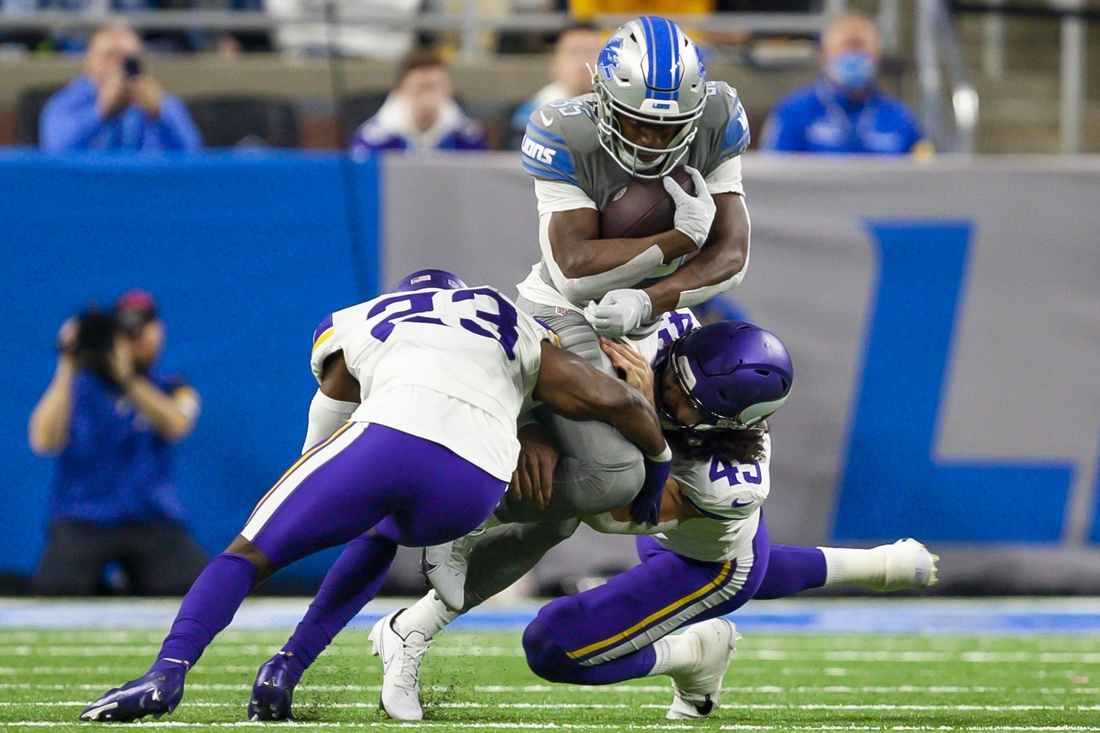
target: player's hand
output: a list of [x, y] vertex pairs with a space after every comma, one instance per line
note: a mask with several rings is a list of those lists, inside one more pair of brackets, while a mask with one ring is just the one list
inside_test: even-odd
[[663, 177], [663, 185], [675, 203], [674, 228], [692, 239], [698, 248], [702, 248], [708, 238], [712, 223], [716, 213], [716, 206], [700, 171], [690, 167], [684, 168], [691, 175], [695, 190], [695, 196], [689, 195], [675, 180], [668, 176]]
[[618, 289], [606, 293], [598, 304], [592, 302], [584, 309], [584, 315], [597, 333], [608, 338], [620, 338], [638, 327], [649, 319], [652, 311], [652, 302], [648, 294], [641, 290], [631, 289]]
[[643, 357], [629, 346], [601, 337], [601, 347], [611, 360], [614, 367], [623, 372], [625, 381], [640, 392], [656, 408], [654, 396], [654, 374], [652, 369]]
[[663, 490], [670, 473], [672, 457], [671, 450], [666, 446], [665, 451], [659, 456], [644, 458], [645, 476], [642, 488], [631, 504], [630, 513], [632, 521], [636, 524], [648, 524], [655, 525], [659, 523], [663, 499]]
[[518, 436], [521, 446], [520, 454], [516, 468], [509, 486], [509, 491], [515, 499], [525, 501], [539, 508], [547, 508], [552, 497], [553, 477], [560, 455], [554, 442], [542, 427], [535, 422], [519, 429]]

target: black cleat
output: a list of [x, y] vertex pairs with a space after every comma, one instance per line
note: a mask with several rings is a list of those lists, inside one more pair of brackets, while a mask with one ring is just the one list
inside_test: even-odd
[[289, 667], [290, 654], [283, 652], [279, 652], [259, 668], [248, 708], [248, 720], [253, 721], [268, 721], [292, 719], [291, 709], [294, 689], [297, 683]]
[[150, 714], [157, 718], [174, 711], [181, 701], [184, 691], [184, 680], [187, 669], [185, 665], [175, 665], [165, 669], [153, 670], [142, 677], [127, 683], [120, 688], [113, 689], [83, 710], [79, 719], [86, 721], [104, 721], [127, 722], [139, 719]]

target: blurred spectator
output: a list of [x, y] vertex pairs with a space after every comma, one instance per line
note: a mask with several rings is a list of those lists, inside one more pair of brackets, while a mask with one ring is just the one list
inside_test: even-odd
[[509, 148], [518, 149], [518, 141], [522, 140], [529, 116], [537, 108], [552, 102], [579, 96], [593, 91], [592, 72], [605, 40], [605, 34], [588, 24], [578, 24], [562, 32], [556, 43], [549, 70], [550, 82], [517, 109], [510, 121], [513, 137], [517, 139], [515, 145], [509, 144]]
[[47, 102], [40, 119], [40, 144], [43, 150], [57, 152], [80, 150], [179, 151], [194, 151], [201, 148], [201, 136], [181, 99], [165, 92], [158, 81], [141, 70], [142, 42], [132, 30], [123, 28], [102, 28], [93, 33], [84, 62], [84, 73], [58, 92]]
[[437, 51], [419, 49], [412, 52], [403, 63], [398, 83], [375, 116], [360, 126], [353, 139], [351, 149], [353, 157], [361, 158], [375, 151], [389, 149], [414, 151], [437, 150], [481, 150], [487, 147], [485, 132], [480, 123], [466, 116], [454, 99], [450, 73]]
[[823, 33], [820, 56], [822, 75], [816, 82], [790, 94], [780, 101], [765, 123], [762, 149], [783, 152], [903, 154], [929, 150], [915, 116], [903, 103], [880, 90], [876, 84], [880, 57], [880, 43], [876, 27], [868, 18], [855, 14], [846, 14], [831, 22]]
[[579, 18], [588, 18], [598, 14], [609, 13], [635, 15], [662, 15], [713, 13], [716, 9], [716, 0], [568, 0], [568, 7], [573, 16]]
[[274, 35], [278, 50], [297, 53], [327, 55], [332, 47], [342, 55], [399, 60], [411, 50], [414, 34], [411, 30], [384, 25], [346, 24], [347, 19], [373, 11], [399, 19], [403, 17], [411, 20], [422, 5], [421, 0], [265, 0], [265, 10], [275, 19], [292, 20], [303, 14], [313, 12], [319, 17], [326, 17], [330, 9], [334, 12], [334, 19], [341, 24], [335, 38], [328, 23], [281, 23]]
[[123, 295], [110, 316], [93, 311], [65, 321], [58, 334], [58, 357], [54, 377], [32, 413], [28, 428], [30, 448], [37, 454], [59, 456], [50, 512], [49, 540], [35, 576], [36, 591], [43, 594], [92, 595], [102, 584], [105, 569], [115, 562], [123, 568], [134, 593], [149, 595], [182, 595], [206, 565], [207, 557], [183, 527], [184, 514], [175, 480], [173, 445], [191, 433], [201, 409], [198, 394], [179, 377], [166, 377], [153, 369], [164, 348], [165, 330], [151, 294], [135, 289]]

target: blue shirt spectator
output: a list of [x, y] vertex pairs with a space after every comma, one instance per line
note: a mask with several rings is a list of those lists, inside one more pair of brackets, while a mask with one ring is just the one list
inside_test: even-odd
[[426, 50], [416, 50], [403, 63], [400, 81], [375, 116], [360, 126], [353, 139], [351, 149], [352, 157], [361, 158], [379, 150], [423, 151], [428, 150], [481, 150], [487, 147], [485, 132], [480, 123], [466, 116], [453, 98], [453, 88], [449, 72], [437, 53]]
[[814, 84], [794, 92], [780, 101], [765, 124], [762, 149], [780, 152], [901, 154], [910, 153], [924, 139], [920, 127], [911, 111], [902, 103], [876, 89], [856, 101], [837, 92], [827, 80], [820, 79]]
[[190, 434], [199, 414], [199, 395], [180, 378], [167, 378], [153, 370], [163, 348], [165, 332], [151, 295], [136, 289], [121, 296], [112, 314], [91, 313], [66, 321], [58, 335], [59, 353], [53, 379], [32, 413], [28, 428], [30, 446], [37, 455], [58, 455], [56, 478], [50, 506], [49, 540], [34, 579], [37, 593], [86, 596], [97, 592], [104, 583], [104, 570], [117, 563], [133, 592], [152, 595], [183, 594], [205, 566], [206, 556], [183, 526], [184, 512], [176, 485], [173, 444]]
[[846, 14], [831, 22], [823, 34], [821, 56], [822, 76], [814, 83], [792, 93], [781, 100], [765, 122], [762, 149], [780, 152], [830, 153], [908, 154], [928, 147], [915, 116], [902, 102], [887, 95], [876, 86], [880, 54], [880, 47], [877, 30], [872, 22], [860, 15]]
[[85, 60], [85, 73], [51, 97], [43, 110], [39, 123], [41, 149], [51, 152], [90, 150], [107, 151], [195, 151], [201, 149], [201, 137], [182, 100], [165, 92], [154, 78], [141, 72], [140, 63], [141, 42], [133, 32], [125, 28], [99, 29], [92, 37]]

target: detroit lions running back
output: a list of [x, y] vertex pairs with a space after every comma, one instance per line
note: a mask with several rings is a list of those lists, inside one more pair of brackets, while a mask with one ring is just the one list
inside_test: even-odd
[[[599, 336], [641, 335], [654, 329], [662, 313], [704, 301], [736, 285], [744, 275], [749, 249], [749, 222], [743, 199], [740, 154], [749, 143], [748, 121], [735, 91], [723, 82], [708, 82], [696, 44], [677, 26], [664, 18], [644, 17], [627, 23], [610, 36], [593, 71], [594, 93], [540, 107], [531, 114], [523, 146], [523, 166], [535, 179], [542, 258], [519, 288], [518, 306], [550, 325], [567, 348], [608, 374], [614, 374], [609, 360], [600, 347]], [[515, 506], [510, 522], [601, 513], [635, 499], [659, 505], [660, 496], [639, 496], [640, 454], [608, 427], [570, 420], [543, 409], [533, 416], [564, 450], [548, 506]], [[674, 228], [648, 238], [601, 240], [600, 213], [632, 178], [659, 178], [681, 164], [693, 172], [696, 195], [690, 196], [669, 178], [663, 181], [676, 205]]]

